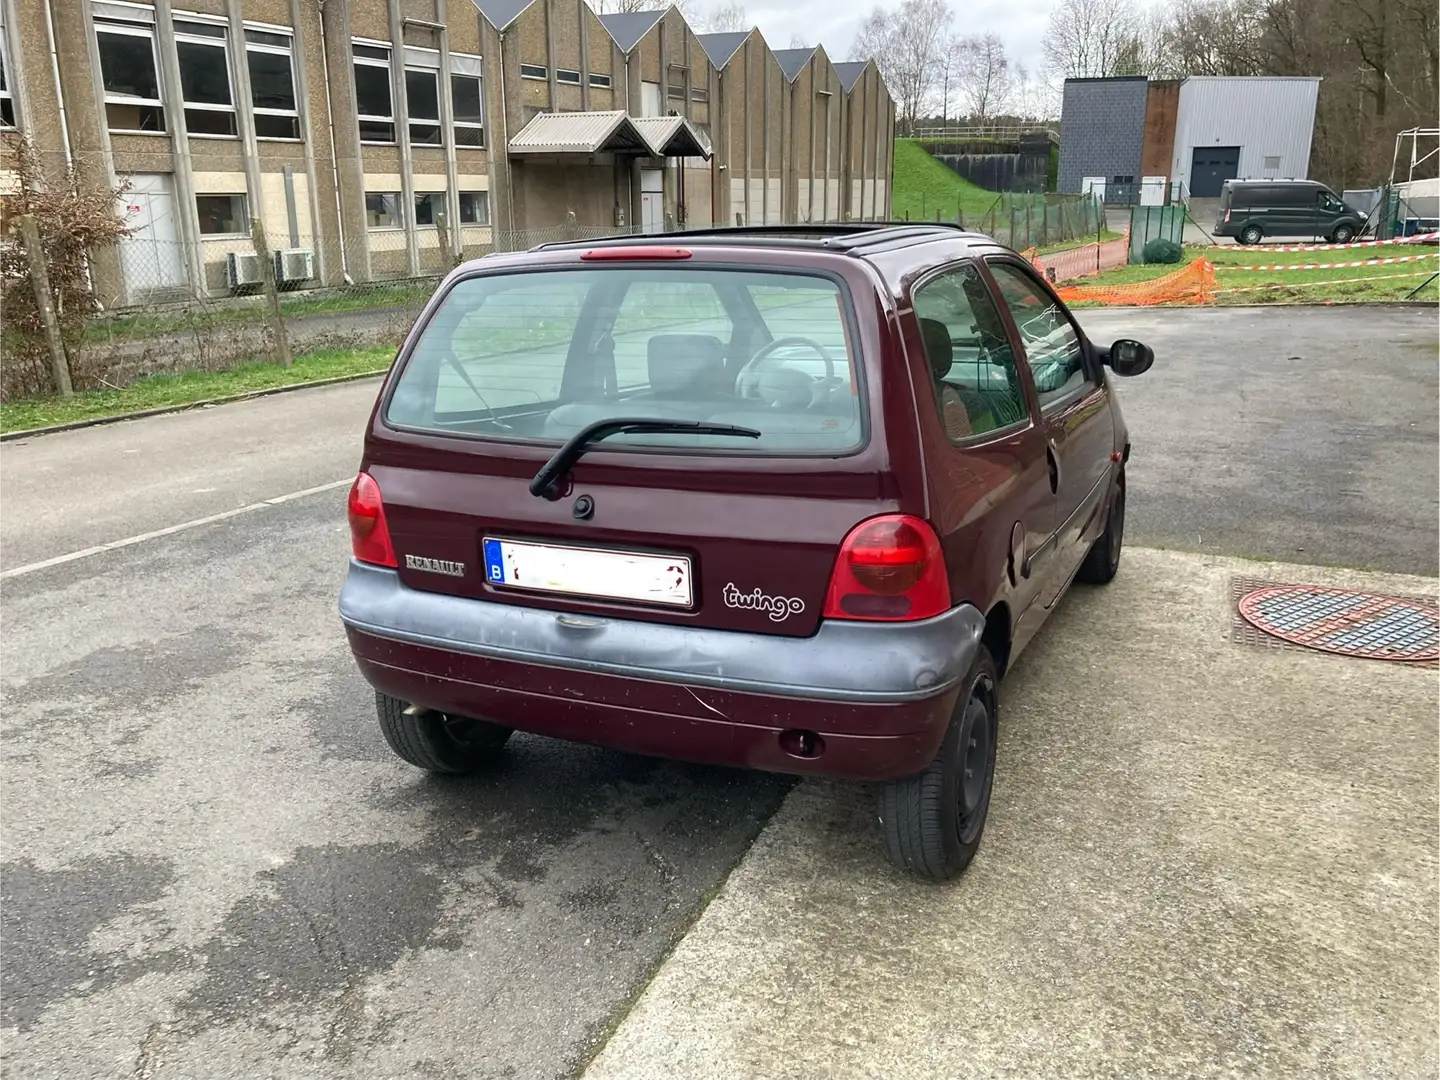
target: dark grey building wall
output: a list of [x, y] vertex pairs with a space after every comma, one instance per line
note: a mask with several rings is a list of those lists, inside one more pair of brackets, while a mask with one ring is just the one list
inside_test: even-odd
[[1105, 79], [1067, 79], [1064, 84], [1057, 183], [1059, 192], [1072, 193], [1081, 192], [1083, 177], [1104, 175], [1109, 181], [1120, 175], [1133, 176], [1138, 184], [1142, 156], [1148, 81], [1142, 76]]

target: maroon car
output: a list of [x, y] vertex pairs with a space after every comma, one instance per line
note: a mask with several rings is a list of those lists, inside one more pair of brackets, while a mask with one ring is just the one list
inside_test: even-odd
[[1134, 340], [1096, 348], [1028, 262], [987, 238], [943, 226], [851, 225], [721, 230], [557, 245], [470, 262], [447, 277], [408, 336], [378, 398], [348, 508], [354, 551], [339, 607], [359, 669], [376, 690], [381, 731], [400, 757], [432, 772], [469, 773], [497, 756], [513, 729], [691, 761], [879, 782], [878, 814], [887, 850], [897, 865], [936, 879], [961, 871], [978, 847], [991, 793], [997, 730], [997, 684], [1072, 581], [1105, 582], [1115, 575], [1122, 542], [1128, 436], [1106, 374], [1141, 374], [1154, 359]]

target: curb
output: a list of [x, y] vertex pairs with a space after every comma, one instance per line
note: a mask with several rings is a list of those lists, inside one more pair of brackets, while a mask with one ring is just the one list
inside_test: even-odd
[[372, 371], [274, 387], [148, 409], [88, 418], [59, 424], [0, 433], [0, 443], [27, 438], [152, 417], [212, 406], [232, 403], [296, 391], [363, 380], [383, 376], [388, 372], [389, 367]]

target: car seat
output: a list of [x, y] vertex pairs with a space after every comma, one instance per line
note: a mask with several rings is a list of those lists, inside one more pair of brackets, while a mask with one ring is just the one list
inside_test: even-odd
[[951, 437], [963, 437], [973, 434], [969, 410], [958, 390], [943, 380], [949, 375], [954, 362], [954, 345], [949, 331], [945, 324], [936, 319], [919, 318], [922, 339], [934, 382], [936, 397], [947, 434]]
[[647, 347], [647, 364], [650, 389], [638, 396], [644, 398], [688, 401], [721, 399], [732, 394], [725, 368], [722, 342], [714, 336], [693, 334], [657, 334], [649, 339]]

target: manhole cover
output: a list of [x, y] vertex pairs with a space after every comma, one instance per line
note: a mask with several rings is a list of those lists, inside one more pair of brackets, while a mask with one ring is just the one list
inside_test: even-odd
[[1407, 661], [1433, 661], [1440, 657], [1440, 609], [1423, 601], [1361, 592], [1297, 585], [1263, 587], [1240, 597], [1237, 611], [1249, 623], [1274, 637], [1311, 648], [1355, 657]]

